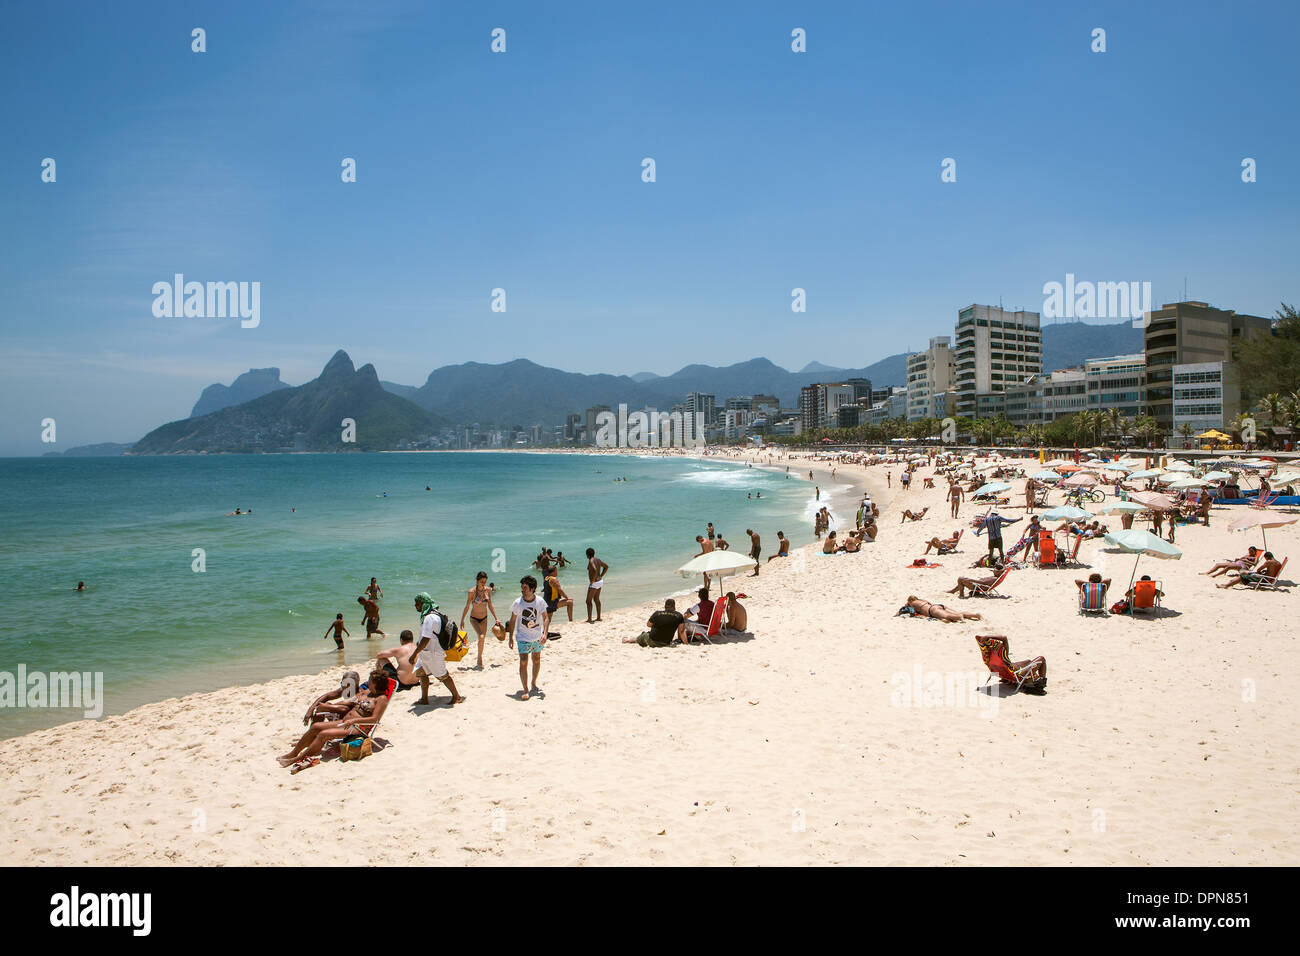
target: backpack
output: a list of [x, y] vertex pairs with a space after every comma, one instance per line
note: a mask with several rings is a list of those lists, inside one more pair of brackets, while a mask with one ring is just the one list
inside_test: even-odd
[[458, 637], [458, 628], [456, 624], [451, 621], [450, 616], [439, 612], [434, 612], [440, 614], [441, 620], [441, 629], [437, 634], [438, 643], [441, 649], [445, 651], [452, 649], [456, 645]]

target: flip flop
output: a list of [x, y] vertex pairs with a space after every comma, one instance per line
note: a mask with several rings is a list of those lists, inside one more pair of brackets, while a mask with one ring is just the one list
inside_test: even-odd
[[304, 758], [292, 765], [291, 774], [296, 774], [301, 771], [314, 766], [320, 763], [320, 757], [316, 756]]

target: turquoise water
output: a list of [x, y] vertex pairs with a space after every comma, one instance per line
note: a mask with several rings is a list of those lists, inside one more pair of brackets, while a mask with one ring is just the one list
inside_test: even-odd
[[[105, 713], [120, 713], [143, 702], [371, 659], [383, 638], [365, 641], [357, 597], [374, 575], [384, 590], [380, 623], [394, 646], [400, 629], [416, 625], [411, 596], [424, 589], [458, 618], [476, 571], [487, 570], [500, 595], [495, 607], [503, 617], [543, 544], [576, 562], [560, 578], [576, 602], [575, 619], [585, 618], [584, 550], [591, 546], [610, 565], [603, 606], [611, 609], [679, 592], [689, 583], [673, 571], [696, 552], [694, 539], [711, 519], [737, 550], [748, 551], [747, 526], [762, 533], [765, 556], [774, 552], [778, 528], [797, 546], [811, 540], [812, 489], [807, 481], [744, 465], [669, 457], [452, 453], [1, 460], [0, 465], [0, 622], [0, 670], [104, 672]], [[0, 738], [82, 717], [79, 710], [0, 707]], [[321, 635], [339, 611], [353, 635], [343, 653]], [[206, 571], [193, 571], [194, 549], [204, 549]], [[236, 507], [253, 510], [249, 516], [224, 517]], [[71, 591], [83, 579], [88, 591]]]

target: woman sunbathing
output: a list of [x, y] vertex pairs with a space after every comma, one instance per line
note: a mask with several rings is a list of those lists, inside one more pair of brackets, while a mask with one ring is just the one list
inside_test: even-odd
[[918, 513], [914, 513], [909, 509], [905, 509], [902, 515], [902, 523], [909, 521], [917, 521], [922, 519], [928, 510], [928, 505]]
[[1222, 561], [1215, 564], [1210, 571], [1201, 573], [1211, 576], [1220, 576], [1231, 570], [1240, 572], [1250, 570], [1259, 561], [1260, 555], [1258, 549], [1254, 546], [1250, 546], [1247, 554], [1232, 561]]
[[981, 615], [974, 613], [966, 613], [947, 609], [944, 605], [928, 602], [914, 595], [909, 595], [906, 604], [897, 614], [905, 614], [910, 607], [911, 616], [928, 617], [951, 623], [966, 620], [982, 620]]
[[357, 735], [361, 727], [373, 726], [379, 722], [389, 701], [388, 691], [389, 678], [382, 670], [371, 671], [365, 691], [352, 700], [348, 711], [335, 720], [319, 720], [310, 726], [290, 752], [276, 759], [283, 768], [302, 762], [309, 766], [319, 762], [319, 755], [327, 745]]
[[931, 538], [926, 547], [926, 555], [933, 548], [941, 554], [954, 549], [961, 535], [960, 529], [949, 538], [943, 539], [936, 537]]

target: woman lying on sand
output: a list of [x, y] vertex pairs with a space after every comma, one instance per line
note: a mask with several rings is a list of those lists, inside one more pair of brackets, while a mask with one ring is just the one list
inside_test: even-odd
[[909, 595], [906, 604], [899, 610], [898, 615], [905, 615], [934, 618], [949, 623], [970, 620], [979, 621], [983, 619], [980, 614], [959, 612], [947, 608], [943, 605], [926, 601], [914, 595]]
[[918, 513], [914, 513], [909, 509], [905, 509], [902, 515], [902, 521], [899, 523], [904, 523], [908, 521], [917, 521], [922, 519], [928, 510], [928, 505]]
[[289, 753], [276, 758], [283, 768], [302, 762], [309, 766], [319, 762], [319, 755], [329, 743], [343, 740], [356, 735], [361, 726], [372, 726], [378, 723], [388, 703], [389, 678], [382, 670], [371, 671], [365, 692], [354, 698], [347, 712], [337, 720], [330, 721], [322, 720], [312, 724]]

